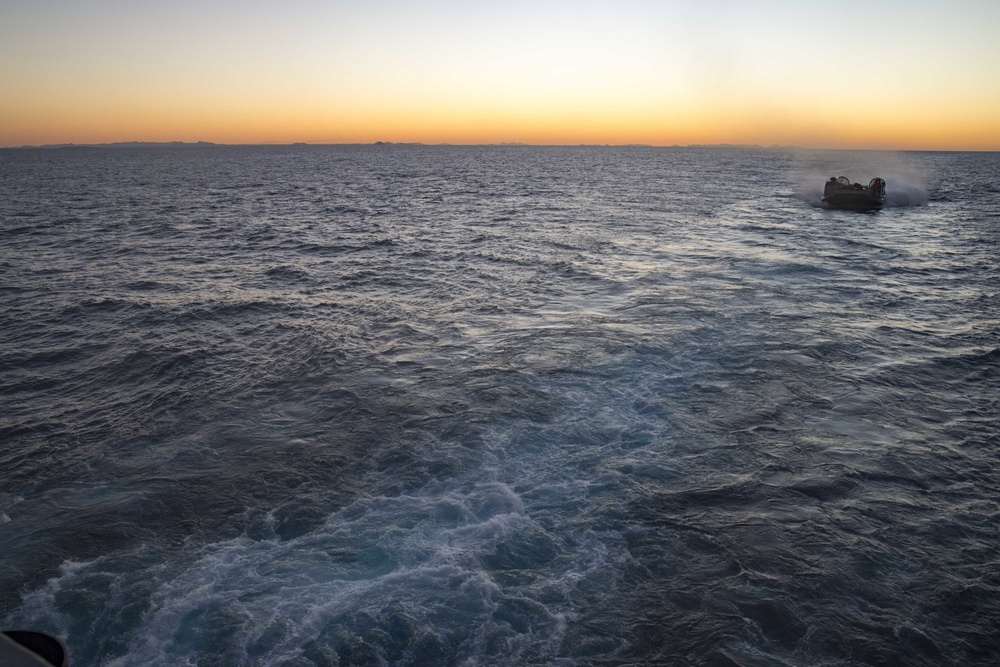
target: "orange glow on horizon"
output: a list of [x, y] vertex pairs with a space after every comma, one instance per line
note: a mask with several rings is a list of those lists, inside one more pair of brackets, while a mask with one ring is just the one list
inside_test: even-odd
[[586, 3], [582, 6], [539, 0], [529, 6], [456, 5], [433, 0], [418, 5], [387, 0], [380, 6], [298, 0], [291, 9], [216, 0], [179, 12], [153, 4], [43, 7], [43, 3], [4, 6], [0, 16], [0, 146], [137, 141], [207, 141], [217, 143], [369, 143], [377, 141], [467, 144], [514, 142], [530, 144], [744, 144], [873, 149], [1000, 150], [1000, 53], [991, 27], [1000, 24], [1000, 5], [962, 0], [932, 18], [917, 16], [899, 0], [878, 5], [879, 20], [858, 22], [852, 12], [830, 13], [825, 5], [778, 0], [765, 10], [730, 2], [710, 20], [692, 3]]
[[559, 108], [535, 109], [439, 108], [429, 105], [406, 107], [388, 104], [373, 109], [344, 107], [299, 109], [242, 105], [207, 108], [191, 103], [152, 108], [143, 105], [94, 101], [90, 105], [78, 104], [70, 115], [53, 106], [20, 110], [4, 109], [0, 146], [137, 141], [206, 141], [223, 144], [296, 143], [371, 143], [376, 141], [465, 144], [513, 142], [544, 145], [609, 144], [689, 145], [694, 144], [746, 144], [838, 148], [939, 150], [1000, 150], [1000, 123], [988, 113], [966, 113], [960, 123], [942, 114], [925, 113], [901, 119], [898, 114], [832, 114], [817, 109], [785, 110], [767, 104], [716, 106], [707, 111], [694, 107], [671, 109]]

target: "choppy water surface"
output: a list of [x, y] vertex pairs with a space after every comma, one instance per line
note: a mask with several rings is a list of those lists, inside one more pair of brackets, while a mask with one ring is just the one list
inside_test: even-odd
[[[31, 626], [63, 636], [78, 665], [964, 665], [1000, 662], [1000, 441], [1000, 154], [789, 153], [730, 149], [303, 146], [0, 151], [0, 611], [5, 627]], [[823, 180], [842, 173], [857, 181], [886, 177], [891, 205], [868, 215], [818, 207]]]

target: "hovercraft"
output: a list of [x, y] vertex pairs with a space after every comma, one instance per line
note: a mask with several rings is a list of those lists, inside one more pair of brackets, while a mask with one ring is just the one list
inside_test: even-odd
[[867, 186], [852, 182], [845, 176], [831, 177], [825, 184], [822, 201], [832, 208], [848, 210], [863, 211], [880, 209], [884, 205], [886, 184], [882, 178], [878, 177], [873, 178]]

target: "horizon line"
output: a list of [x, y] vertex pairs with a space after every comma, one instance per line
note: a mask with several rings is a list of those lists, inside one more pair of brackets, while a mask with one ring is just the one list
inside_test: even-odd
[[816, 147], [778, 144], [714, 143], [673, 144], [625, 143], [621, 144], [603, 143], [583, 143], [563, 144], [533, 143], [512, 141], [476, 143], [382, 141], [364, 142], [272, 142], [226, 143], [206, 141], [136, 141], [80, 143], [65, 142], [61, 143], [11, 146], [0, 146], [0, 150], [48, 150], [68, 148], [118, 148], [169, 147], [188, 148], [195, 147], [316, 146], [413, 146], [436, 147], [540, 147], [563, 148], [583, 147], [606, 148], [658, 148], [667, 149], [690, 148], [743, 148], [767, 150], [797, 150], [879, 152], [962, 152], [991, 153], [1000, 152], [1000, 149], [958, 149], [938, 148], [932, 149], [910, 148], [864, 148], [842, 147]]

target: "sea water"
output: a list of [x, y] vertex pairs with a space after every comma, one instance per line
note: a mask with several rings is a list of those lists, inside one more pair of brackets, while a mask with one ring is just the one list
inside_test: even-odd
[[[980, 665], [1000, 662], [1000, 154], [816, 152], [731, 148], [374, 146], [72, 148], [0, 151], [0, 611], [4, 628], [31, 627], [62, 637], [75, 665]], [[860, 183], [879, 175], [888, 181], [888, 206], [872, 214], [826, 210], [819, 201], [825, 179], [843, 174]]]

